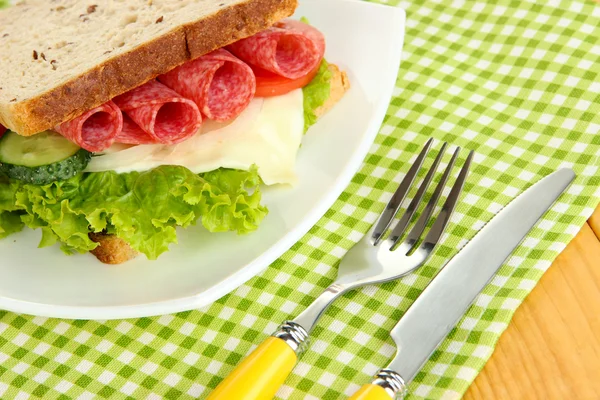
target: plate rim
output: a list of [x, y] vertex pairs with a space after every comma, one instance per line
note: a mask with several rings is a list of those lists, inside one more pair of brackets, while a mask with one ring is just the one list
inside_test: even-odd
[[[384, 8], [393, 14], [393, 20], [397, 22], [395, 32], [391, 40], [397, 50], [391, 57], [392, 61], [383, 72], [385, 87], [382, 91], [383, 95], [374, 102], [374, 111], [364, 135], [343, 169], [342, 173], [337, 176], [331, 188], [320, 201], [308, 214], [304, 219], [267, 250], [224, 280], [197, 294], [169, 300], [129, 305], [107, 306], [73, 306], [55, 305], [33, 302], [0, 296], [0, 308], [12, 312], [43, 317], [92, 320], [111, 320], [148, 317], [170, 314], [202, 308], [236, 289], [265, 270], [295, 243], [303, 238], [332, 206], [347, 187], [369, 152], [381, 127], [392, 97], [401, 62], [405, 34], [406, 14], [403, 8], [354, 0], [328, 0], [335, 2], [371, 7]], [[307, 2], [315, 2], [319, 0], [308, 0]]]

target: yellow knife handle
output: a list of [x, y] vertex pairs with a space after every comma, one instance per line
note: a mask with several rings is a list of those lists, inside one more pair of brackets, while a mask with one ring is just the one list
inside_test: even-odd
[[356, 393], [348, 400], [394, 400], [386, 390], [382, 387], [378, 385], [374, 384], [366, 384]]
[[293, 369], [297, 360], [297, 356], [294, 350], [284, 340], [274, 337], [269, 337], [226, 377], [208, 397], [207, 400], [271, 400]]
[[394, 371], [390, 369], [383, 369], [378, 371], [373, 380], [372, 383], [364, 385], [359, 391], [352, 396], [349, 400], [397, 400], [404, 399], [407, 392], [407, 387], [402, 377]]

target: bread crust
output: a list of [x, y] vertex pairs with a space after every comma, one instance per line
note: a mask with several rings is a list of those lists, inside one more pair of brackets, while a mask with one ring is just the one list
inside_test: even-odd
[[90, 252], [102, 263], [114, 265], [121, 264], [136, 257], [139, 253], [132, 249], [128, 243], [114, 235], [110, 235], [105, 233], [90, 233], [89, 238], [94, 242], [98, 243], [98, 247]]
[[223, 9], [212, 15], [194, 23], [181, 26], [170, 32], [131, 51], [108, 60], [83, 74], [39, 96], [10, 104], [5, 112], [0, 113], [0, 124], [24, 136], [29, 136], [54, 127], [106, 102], [190, 60], [266, 29], [278, 21], [291, 15], [297, 7], [297, 0], [248, 0], [243, 3]]
[[350, 89], [350, 81], [345, 71], [341, 71], [337, 65], [333, 64], [329, 64], [328, 68], [331, 73], [330, 88], [330, 94], [329, 96], [323, 105], [315, 110], [315, 114], [317, 117], [321, 117], [334, 107], [344, 96], [346, 92]]

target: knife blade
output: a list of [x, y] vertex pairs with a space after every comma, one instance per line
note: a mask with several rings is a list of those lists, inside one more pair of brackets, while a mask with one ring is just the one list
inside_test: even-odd
[[415, 301], [392, 330], [391, 335], [397, 345], [397, 352], [387, 368], [379, 371], [371, 385], [365, 385], [351, 400], [384, 399], [386, 394], [393, 399], [405, 396], [407, 385], [415, 376], [435, 350], [465, 313], [478, 295], [546, 212], [571, 183], [575, 177], [575, 173], [569, 169], [562, 169], [544, 178], [532, 186], [511, 202], [477, 233], [473, 239], [449, 261]]

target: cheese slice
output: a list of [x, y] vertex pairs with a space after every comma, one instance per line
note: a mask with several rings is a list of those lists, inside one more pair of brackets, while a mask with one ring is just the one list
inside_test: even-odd
[[95, 155], [85, 171], [90, 172], [114, 171], [120, 173], [149, 170], [162, 165], [178, 165], [186, 167], [196, 174], [223, 168], [249, 170], [252, 165], [256, 165], [260, 176], [267, 185], [280, 184], [294, 184], [297, 179], [295, 171], [296, 156], [302, 140], [304, 127], [303, 98], [302, 89], [297, 89], [285, 95], [269, 98], [255, 98], [241, 115], [229, 123], [217, 123], [213, 121], [206, 121], [197, 135], [177, 145], [165, 145], [159, 144], [135, 146], [116, 144], [100, 155]]

